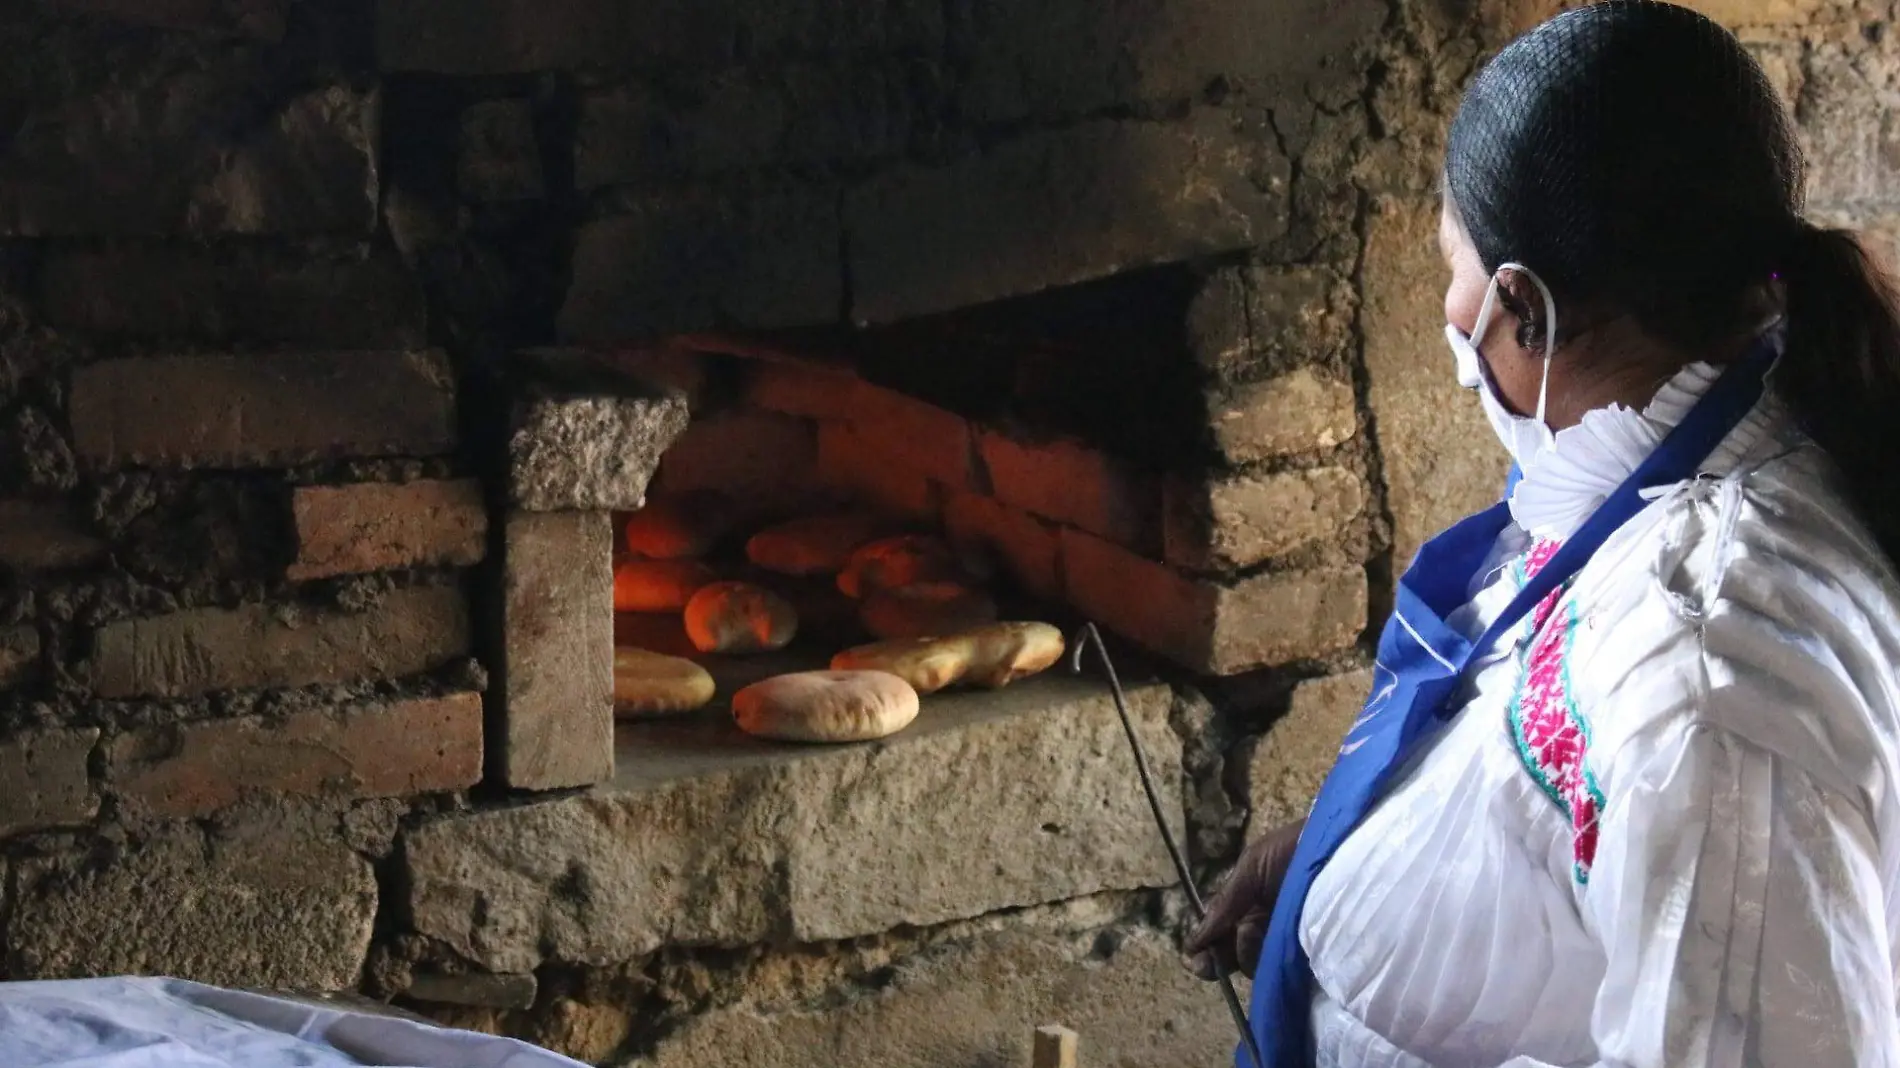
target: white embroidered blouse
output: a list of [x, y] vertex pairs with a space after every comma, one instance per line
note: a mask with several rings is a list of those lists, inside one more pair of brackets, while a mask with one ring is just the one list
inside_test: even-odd
[[[1313, 1020], [1321, 1068], [1462, 1068], [1900, 1065], [1895, 983], [1900, 918], [1900, 582], [1848, 505], [1831, 462], [1798, 432], [1771, 392], [1702, 465], [1703, 477], [1665, 490], [1527, 621], [1511, 647], [1490, 652], [1465, 681], [1461, 708], [1439, 739], [1408, 767], [1318, 876], [1301, 919], [1317, 983]], [[1699, 364], [1679, 373], [1643, 412], [1604, 408], [1557, 435], [1557, 450], [1520, 482], [1493, 570], [1457, 622], [1474, 635], [1682, 417], [1718, 373]]]

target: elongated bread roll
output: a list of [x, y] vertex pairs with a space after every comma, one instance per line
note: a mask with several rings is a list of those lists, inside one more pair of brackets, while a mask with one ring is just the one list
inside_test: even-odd
[[715, 581], [718, 577], [709, 567], [695, 560], [662, 560], [624, 559], [616, 564], [614, 571], [614, 606], [616, 611], [643, 612], [668, 612], [682, 609], [698, 589]]
[[860, 620], [868, 631], [877, 638], [888, 639], [950, 635], [996, 620], [997, 607], [988, 594], [951, 582], [930, 582], [879, 591], [865, 598], [860, 609]]
[[685, 606], [684, 623], [689, 638], [700, 652], [744, 654], [771, 651], [782, 648], [796, 636], [798, 618], [791, 604], [773, 592], [744, 582], [728, 581], [716, 583], [700, 588]]
[[927, 581], [955, 581], [964, 576], [957, 554], [941, 539], [925, 535], [901, 535], [868, 542], [854, 550], [845, 568], [838, 574], [837, 587], [849, 597], [861, 598], [880, 590], [901, 587]]
[[970, 668], [974, 645], [970, 639], [959, 635], [947, 638], [910, 638], [889, 640], [847, 649], [835, 655], [829, 665], [833, 671], [872, 670], [887, 672], [905, 680], [921, 695], [932, 693], [959, 682]]
[[920, 707], [917, 692], [899, 677], [879, 671], [822, 671], [787, 674], [770, 678], [741, 689], [732, 699], [733, 718], [741, 730], [757, 736], [797, 742], [843, 742], [872, 740], [894, 734], [914, 721]]
[[889, 521], [870, 515], [849, 513], [792, 520], [760, 531], [748, 541], [746, 548], [748, 559], [757, 566], [780, 574], [795, 575], [835, 574], [844, 568], [856, 548], [879, 537], [890, 529]]
[[674, 496], [650, 498], [646, 505], [628, 517], [624, 538], [626, 549], [635, 556], [654, 559], [683, 559], [704, 557], [720, 538], [732, 529], [734, 508], [724, 496], [708, 490], [698, 490]]
[[956, 636], [970, 645], [970, 660], [962, 681], [986, 688], [1000, 688], [1014, 681], [1046, 670], [1061, 658], [1065, 646], [1063, 634], [1055, 627], [1041, 622], [999, 622], [973, 629]]
[[705, 669], [689, 660], [629, 647], [617, 647], [614, 659], [614, 704], [616, 715], [621, 718], [637, 718], [686, 712], [702, 707], [714, 697], [716, 683]]

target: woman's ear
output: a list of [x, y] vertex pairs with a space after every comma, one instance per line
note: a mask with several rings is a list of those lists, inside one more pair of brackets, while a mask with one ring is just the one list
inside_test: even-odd
[[1544, 356], [1547, 336], [1546, 308], [1542, 294], [1535, 283], [1523, 272], [1506, 267], [1499, 270], [1499, 300], [1502, 308], [1518, 321], [1513, 335], [1519, 346], [1526, 350], [1529, 356]]

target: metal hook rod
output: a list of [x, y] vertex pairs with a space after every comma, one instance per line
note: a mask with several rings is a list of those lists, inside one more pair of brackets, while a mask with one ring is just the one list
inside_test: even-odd
[[[1139, 777], [1155, 821], [1181, 884], [1186, 888], [1198, 919], [1206, 916], [1206, 907], [1168, 821], [1143, 748], [1128, 708], [1120, 680], [1098, 630], [1091, 621], [1080, 628], [1072, 641], [1070, 673], [1081, 674], [1084, 650], [1093, 647], [1104, 669], [1118, 714], [1131, 747]], [[1262, 1068], [1265, 1064], [1235, 987], [1229, 975], [1221, 974], [1218, 979], [1225, 1001], [1253, 1065]]]

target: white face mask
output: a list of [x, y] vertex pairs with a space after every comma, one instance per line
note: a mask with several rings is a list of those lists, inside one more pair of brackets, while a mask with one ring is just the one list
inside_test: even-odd
[[1491, 375], [1472, 338], [1484, 336], [1497, 300], [1500, 284], [1497, 273], [1491, 279], [1471, 336], [1467, 335], [1454, 324], [1447, 323], [1446, 336], [1455, 357], [1458, 382], [1463, 388], [1479, 390], [1483, 407], [1494, 432], [1512, 457], [1521, 472], [1528, 473], [1537, 460], [1554, 448], [1554, 434], [1545, 423], [1546, 404], [1557, 323], [1554, 298], [1546, 285], [1529, 269], [1514, 263], [1500, 265], [1499, 271], [1512, 270], [1524, 273], [1539, 290], [1545, 305], [1546, 351], [1535, 417], [1515, 415], [1503, 404]]

